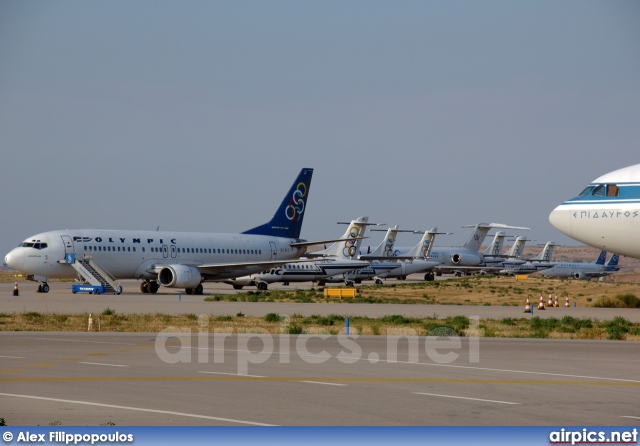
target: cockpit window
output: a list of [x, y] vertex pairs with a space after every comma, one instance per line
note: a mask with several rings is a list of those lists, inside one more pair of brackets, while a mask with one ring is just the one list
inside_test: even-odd
[[578, 196], [578, 197], [582, 197], [587, 195], [593, 190], [593, 186], [587, 186]]
[[605, 185], [600, 185], [596, 186], [592, 193], [593, 196], [596, 196], [601, 197], [605, 195]]
[[47, 243], [33, 242], [23, 242], [19, 244], [19, 247], [23, 247], [32, 248], [38, 249], [38, 250], [47, 248], [48, 247]]
[[617, 185], [613, 184], [608, 184], [607, 187], [606, 196], [609, 197], [615, 197], [619, 196], [619, 189]]

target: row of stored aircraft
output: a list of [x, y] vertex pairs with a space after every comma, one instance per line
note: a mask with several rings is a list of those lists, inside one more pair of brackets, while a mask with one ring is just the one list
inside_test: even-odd
[[[394, 248], [397, 232], [418, 232], [388, 228], [382, 243], [372, 252], [362, 253], [361, 246], [366, 228], [373, 225], [365, 216], [348, 223], [347, 231], [339, 239], [308, 241], [299, 238], [309, 194], [313, 169], [303, 167], [270, 222], [240, 233], [193, 233], [162, 231], [132, 231], [91, 229], [50, 231], [29, 237], [5, 256], [5, 263], [40, 284], [40, 291], [49, 292], [49, 278], [79, 278], [93, 285], [110, 285], [113, 292], [119, 292], [114, 280], [139, 278], [142, 293], [156, 293], [160, 287], [184, 288], [188, 294], [202, 294], [204, 281], [225, 281], [237, 288], [251, 284], [263, 289], [275, 281], [290, 282], [298, 280], [353, 283], [368, 279], [403, 278], [410, 274], [425, 272], [425, 280], [433, 280], [435, 274], [480, 272], [529, 273], [552, 267], [548, 248], [534, 261], [523, 260], [520, 255], [525, 238], [517, 239], [510, 253], [500, 254], [506, 230], [529, 230], [525, 228], [493, 223], [478, 223], [467, 243], [460, 247], [434, 248], [433, 243], [437, 230], [423, 231], [423, 238], [414, 247]], [[487, 251], [478, 252], [490, 229], [500, 229]], [[308, 246], [334, 243], [324, 250], [307, 253]]]

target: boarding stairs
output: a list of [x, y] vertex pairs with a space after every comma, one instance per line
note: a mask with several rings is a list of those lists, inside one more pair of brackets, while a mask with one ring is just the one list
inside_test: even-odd
[[76, 259], [75, 262], [71, 264], [78, 273], [80, 277], [93, 286], [104, 286], [104, 294], [119, 294], [121, 288], [115, 282], [115, 278], [97, 264], [90, 255], [84, 255], [82, 259]]

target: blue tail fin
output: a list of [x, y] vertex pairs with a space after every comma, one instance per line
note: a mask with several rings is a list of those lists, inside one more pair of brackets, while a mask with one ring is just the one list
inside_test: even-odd
[[307, 168], [303, 168], [282, 202], [280, 206], [273, 217], [269, 222], [243, 232], [245, 234], [267, 235], [279, 237], [299, 239], [305, 210], [306, 202], [308, 198], [313, 171], [313, 169]]
[[595, 262], [595, 264], [599, 265], [603, 265], [605, 264], [606, 254], [607, 254], [605, 250], [601, 250], [601, 251], [598, 257]]
[[618, 264], [619, 256], [618, 254], [613, 254], [612, 256], [606, 264], [606, 268], [605, 271], [618, 271], [617, 264]]

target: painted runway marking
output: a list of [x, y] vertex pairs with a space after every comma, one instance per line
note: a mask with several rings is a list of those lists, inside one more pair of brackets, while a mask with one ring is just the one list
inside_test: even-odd
[[623, 418], [638, 419], [640, 419], [640, 417], [630, 416], [620, 416]]
[[101, 344], [124, 345], [130, 345], [135, 346], [139, 344], [131, 343], [110, 342], [98, 341], [90, 341], [78, 340], [68, 339], [48, 338], [32, 338], [30, 339], [45, 340], [54, 341], [71, 342], [88, 343]]
[[200, 371], [197, 373], [213, 374], [222, 375], [226, 375], [242, 377], [264, 378], [266, 378], [265, 376], [253, 375], [245, 375], [234, 373], [215, 372], [211, 371]]
[[187, 417], [204, 419], [241, 424], [260, 426], [273, 426], [273, 425], [248, 421], [225, 418], [194, 414], [169, 411], [161, 410], [140, 408], [124, 406], [105, 404], [83, 401], [71, 400], [23, 395], [16, 394], [0, 393], [0, 396], [14, 397], [18, 398], [33, 399], [47, 401], [59, 402], [77, 404], [93, 406], [110, 408], [127, 410], [174, 415]]
[[347, 384], [338, 383], [334, 383], [317, 381], [299, 381], [303, 383], [320, 384], [324, 385], [341, 386], [347, 386]]
[[496, 403], [501, 404], [518, 405], [522, 403], [519, 403], [502, 401], [483, 399], [473, 398], [447, 395], [435, 394], [427, 393], [413, 392], [418, 395], [422, 395], [440, 397], [458, 399], [477, 401], [484, 402]]
[[636, 383], [640, 383], [640, 380], [601, 377], [554, 373], [548, 372], [540, 372], [504, 369], [488, 368], [468, 366], [462, 366], [447, 364], [424, 363], [405, 361], [387, 361], [388, 363], [392, 363], [396, 362], [406, 364], [411, 364], [429, 366], [434, 366], [456, 368], [473, 370], [488, 371], [528, 374], [549, 376], [566, 377], [573, 378], [592, 379], [606, 381]]
[[0, 358], [17, 359], [25, 359], [25, 357], [8, 356], [0, 356]]
[[103, 363], [85, 362], [78, 362], [79, 364], [94, 365], [106, 366], [115, 367], [130, 367], [127, 365], [113, 364]]

